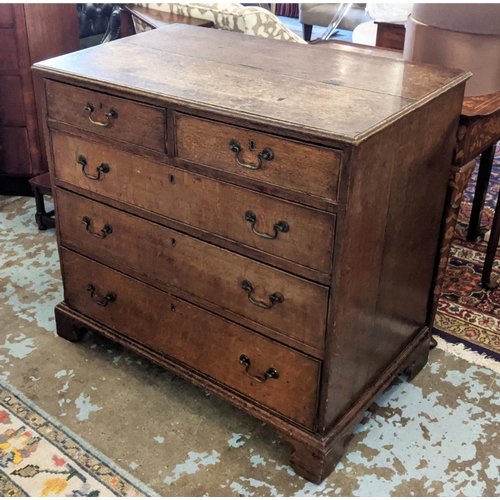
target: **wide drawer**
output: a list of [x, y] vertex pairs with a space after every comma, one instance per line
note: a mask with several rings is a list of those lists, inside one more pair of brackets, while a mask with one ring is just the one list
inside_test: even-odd
[[177, 113], [175, 118], [176, 142], [176, 155], [180, 158], [268, 183], [323, 198], [330, 201], [337, 201], [337, 196], [341, 159], [341, 151], [311, 145], [267, 134], [197, 118]]
[[[116, 200], [149, 210], [186, 224], [326, 273], [330, 272], [335, 221], [335, 215], [278, 199], [224, 183], [163, 164], [158, 164], [104, 145], [52, 131], [55, 172], [58, 179]], [[99, 177], [94, 180], [87, 176]]]
[[47, 98], [48, 118], [58, 121], [107, 137], [114, 138], [162, 152], [166, 151], [166, 125], [165, 110], [148, 105], [85, 89], [56, 82], [49, 80], [45, 80]]
[[[309, 428], [313, 427], [316, 410], [318, 384], [321, 362], [263, 337], [253, 332], [106, 267], [70, 251], [61, 248], [61, 253], [66, 303], [72, 308], [131, 338], [191, 367]], [[249, 360], [249, 368], [242, 364], [240, 360]], [[249, 377], [263, 377], [262, 383]], [[266, 373], [272, 374], [279, 378], [266, 378]]]
[[[275, 330], [283, 335], [320, 350], [324, 347], [328, 294], [328, 288], [318, 285], [156, 224], [128, 214], [58, 188], [57, 195], [58, 221], [62, 244], [124, 272], [130, 269], [144, 276], [159, 280]], [[106, 228], [111, 228], [111, 232], [106, 232]]]

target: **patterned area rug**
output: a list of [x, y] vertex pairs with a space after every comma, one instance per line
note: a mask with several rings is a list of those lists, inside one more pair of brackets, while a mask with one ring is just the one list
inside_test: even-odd
[[[494, 359], [500, 362], [500, 288], [490, 291], [483, 289], [480, 283], [487, 245], [483, 238], [484, 234], [491, 227], [500, 187], [500, 147], [498, 145], [482, 218], [480, 237], [473, 243], [467, 241], [466, 236], [472, 205], [477, 174], [477, 167], [472, 177], [463, 199], [444, 285], [435, 323], [435, 333], [450, 342], [460, 342], [473, 351]], [[499, 252], [493, 265], [493, 278], [500, 279], [500, 271]]]
[[119, 472], [118, 467], [81, 440], [22, 396], [15, 393], [14, 389], [4, 382], [0, 386], [0, 496], [5, 497], [19, 496], [30, 497], [62, 496], [67, 497], [91, 497], [154, 496], [153, 492], [123, 471]]

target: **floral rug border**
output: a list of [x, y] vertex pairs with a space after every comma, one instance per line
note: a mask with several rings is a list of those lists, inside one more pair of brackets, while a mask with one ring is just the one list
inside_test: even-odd
[[[131, 475], [80, 437], [43, 410], [14, 387], [4, 380], [0, 380], [0, 407], [3, 407], [45, 439], [76, 463], [90, 476], [117, 496], [159, 496], [152, 489]], [[4, 472], [0, 469], [0, 492], [9, 492], [9, 496], [28, 496], [28, 494]]]

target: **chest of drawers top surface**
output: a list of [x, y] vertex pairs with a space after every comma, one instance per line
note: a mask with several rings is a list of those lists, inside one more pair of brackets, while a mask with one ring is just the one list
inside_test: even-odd
[[345, 46], [312, 46], [267, 39], [228, 32], [178, 25], [167, 27], [42, 62], [34, 66], [37, 70], [72, 83], [83, 82], [109, 86], [127, 96], [139, 95], [157, 102], [181, 105], [207, 111], [281, 127], [294, 131], [307, 131], [321, 137], [352, 143], [356, 143], [442, 92], [468, 78], [462, 71], [409, 63], [381, 53], [374, 57]]

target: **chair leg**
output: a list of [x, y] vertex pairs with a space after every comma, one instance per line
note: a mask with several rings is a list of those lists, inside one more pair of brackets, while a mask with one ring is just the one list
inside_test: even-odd
[[500, 194], [496, 206], [495, 213], [492, 225], [491, 235], [488, 243], [485, 261], [484, 264], [482, 276], [482, 283], [484, 287], [491, 290], [498, 286], [498, 282], [491, 279], [491, 273], [497, 250], [500, 237]]
[[303, 39], [308, 42], [311, 40], [313, 25], [303, 24]]
[[480, 163], [471, 214], [467, 236], [467, 240], [471, 242], [475, 241], [478, 235], [481, 221], [481, 217], [488, 188], [495, 152], [496, 144], [493, 144], [490, 148], [486, 149], [481, 155]]

